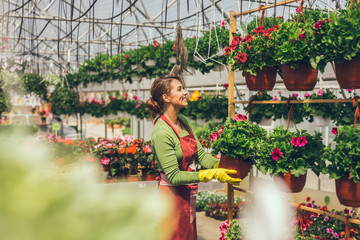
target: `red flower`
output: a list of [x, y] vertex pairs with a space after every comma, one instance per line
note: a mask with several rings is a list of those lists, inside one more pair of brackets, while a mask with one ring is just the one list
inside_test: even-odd
[[252, 48], [248, 45], [247, 44], [246, 49], [250, 49]]
[[227, 83], [222, 86], [226, 89], [229, 87], [229, 83], [228, 85]]
[[279, 30], [279, 25], [274, 25], [273, 28], [273, 32], [275, 30]]
[[126, 101], [128, 98], [128, 93], [123, 94], [126, 96], [124, 97]]
[[125, 58], [129, 58], [129, 54], [128, 53], [125, 57]]
[[250, 43], [253, 39], [253, 36], [251, 35], [246, 35], [244, 39], [243, 40]]
[[111, 96], [110, 95], [110, 100], [113, 101], [115, 100], [115, 97]]
[[214, 132], [212, 133], [211, 133], [209, 137], [210, 141], [211, 142], [217, 140], [219, 137], [219, 133], [218, 132]]
[[252, 31], [257, 34], [261, 32], [264, 33], [264, 27], [263, 26], [259, 26]]
[[239, 62], [245, 63], [247, 59], [246, 53], [241, 53], [239, 52], [235, 58], [239, 64]]
[[228, 47], [224, 49], [224, 55], [226, 55], [230, 53], [231, 51], [230, 47]]
[[283, 154], [284, 153], [280, 152], [280, 150], [281, 149], [275, 148], [272, 153], [272, 158], [276, 161], [280, 160], [279, 159]]
[[238, 115], [234, 115], [236, 116], [232, 119], [235, 121], [242, 121], [247, 120], [247, 117], [246, 116], [241, 114], [236, 114]]
[[312, 198], [308, 197], [306, 199], [307, 202], [311, 201], [311, 199]]
[[338, 133], [338, 132], [337, 128], [333, 127], [331, 133], [335, 135], [339, 134]]
[[233, 50], [237, 48], [240, 43], [241, 39], [239, 36], [236, 36], [232, 41], [231, 45], [229, 46], [230, 50]]
[[298, 147], [302, 147], [306, 145], [307, 143], [306, 137], [305, 136], [301, 136], [301, 137], [297, 139], [297, 143]]

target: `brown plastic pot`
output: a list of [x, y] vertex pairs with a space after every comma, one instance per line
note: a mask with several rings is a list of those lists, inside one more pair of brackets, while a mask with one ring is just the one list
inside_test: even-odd
[[360, 58], [356, 58], [349, 61], [344, 61], [343, 63], [339, 63], [335, 62], [335, 72], [337, 80], [339, 84], [342, 89], [356, 89], [360, 88], [360, 73], [359, 75], [360, 67]]
[[128, 175], [127, 178], [128, 182], [138, 182], [139, 180], [139, 176], [137, 175]]
[[317, 69], [313, 69], [310, 64], [301, 64], [298, 69], [293, 69], [288, 65], [282, 65], [281, 67], [283, 76], [283, 80], [287, 90], [292, 91], [309, 91], [313, 90], [317, 82], [318, 71]]
[[246, 84], [249, 90], [254, 91], [259, 91], [264, 90], [268, 91], [272, 90], [275, 84], [277, 71], [276, 67], [265, 67], [260, 71], [256, 71], [258, 75], [254, 76], [247, 72], [245, 72], [245, 78]]
[[353, 207], [360, 207], [360, 183], [355, 183], [352, 179], [348, 179], [343, 178], [335, 180], [336, 190], [336, 194], [340, 203], [343, 205]]
[[297, 193], [302, 191], [305, 185], [306, 181], [307, 174], [297, 177], [294, 176], [289, 172], [284, 175], [280, 174], [281, 175], [275, 175], [273, 179], [276, 185], [283, 186], [281, 185], [285, 183], [285, 184], [287, 187], [287, 192], [292, 193]]
[[221, 154], [221, 156], [219, 164], [219, 168], [223, 168], [235, 170], [237, 171], [237, 174], [231, 175], [230, 176], [243, 179], [248, 175], [252, 167], [252, 164], [249, 163], [244, 161], [241, 158], [240, 160], [238, 159], [233, 158], [224, 154]]

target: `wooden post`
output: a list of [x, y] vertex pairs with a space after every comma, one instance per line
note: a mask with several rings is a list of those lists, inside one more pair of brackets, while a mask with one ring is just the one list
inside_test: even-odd
[[[234, 95], [234, 73], [232, 70], [232, 65], [229, 65], [229, 85], [228, 90], [229, 94], [228, 103], [228, 116], [232, 118], [235, 114]], [[233, 187], [231, 184], [227, 184], [228, 207], [228, 219], [231, 220], [233, 219], [233, 210], [232, 210], [234, 202], [234, 192]], [[230, 28], [229, 41], [229, 45], [231, 44], [233, 39], [236, 32], [236, 24], [235, 11], [230, 11]]]

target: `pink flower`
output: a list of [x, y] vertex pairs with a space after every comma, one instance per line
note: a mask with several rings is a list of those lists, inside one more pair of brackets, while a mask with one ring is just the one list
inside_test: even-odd
[[298, 96], [298, 94], [297, 93], [293, 93], [292, 96], [292, 97], [297, 98]]
[[331, 131], [332, 134], [337, 135], [338, 133], [338, 131], [336, 127], [333, 127]]
[[304, 96], [306, 98], [310, 96], [310, 93], [305, 93]]
[[225, 20], [221, 20], [219, 24], [220, 24], [221, 27], [225, 27]]
[[101, 158], [101, 163], [104, 165], [109, 165], [110, 161], [110, 159], [108, 158]]
[[53, 134], [52, 134], [48, 136], [48, 139], [51, 140], [56, 136]]
[[140, 107], [142, 105], [140, 104], [139, 104], [135, 106], [136, 109]]
[[280, 91], [277, 93], [280, 95], [283, 93]]
[[324, 94], [323, 90], [319, 89], [317, 92], [317, 94], [318, 96], [322, 96]]
[[300, 39], [304, 39], [305, 38], [305, 34], [300, 33], [299, 35]]
[[338, 239], [340, 236], [338, 233], [333, 233], [334, 238]]
[[328, 228], [326, 229], [327, 233], [333, 233], [334, 231], [332, 229]]
[[284, 153], [280, 152], [280, 150], [281, 149], [275, 148], [272, 153], [272, 158], [276, 161], [280, 160], [279, 159], [283, 154]]
[[153, 45], [155, 48], [158, 47], [158, 42], [155, 40]]
[[247, 117], [246, 116], [241, 114], [236, 114], [238, 115], [234, 115], [236, 116], [232, 119], [235, 121], [242, 121], [247, 120]]
[[355, 91], [354, 90], [354, 89], [345, 89], [349, 92]]
[[328, 221], [329, 219], [329, 217], [327, 215], [324, 219], [324, 221]]
[[273, 99], [271, 100], [276, 101], [279, 99], [276, 97], [277, 96], [273, 97]]
[[225, 127], [223, 126], [221, 126], [221, 127], [218, 131], [219, 134], [223, 132]]
[[210, 141], [211, 142], [217, 140], [219, 137], [219, 132], [213, 132], [215, 133], [211, 133], [209, 137]]
[[125, 58], [129, 58], [129, 54], [128, 53], [125, 57]]
[[147, 145], [146, 144], [143, 148], [143, 151], [146, 153], [151, 153], [152, 152], [151, 148]]
[[135, 100], [138, 100], [139, 98], [137, 96], [133, 96], [134, 101]]
[[5, 43], [7, 41], [7, 37], [4, 37], [2, 38]]
[[106, 103], [104, 106], [103, 104], [103, 108], [106, 108], [107, 107]]
[[293, 137], [291, 141], [291, 144], [295, 147], [297, 147], [298, 146], [297, 139], [296, 137]]
[[297, 139], [297, 143], [298, 147], [302, 147], [306, 145], [307, 143], [306, 137], [305, 136], [301, 136], [301, 137]]
[[307, 207], [312, 208], [313, 208], [313, 204], [309, 202], [309, 203], [306, 204]]

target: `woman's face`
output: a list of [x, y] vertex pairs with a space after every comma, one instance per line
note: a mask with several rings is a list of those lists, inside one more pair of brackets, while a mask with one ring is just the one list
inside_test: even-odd
[[167, 96], [168, 102], [176, 107], [182, 108], [187, 106], [188, 105], [187, 100], [186, 98], [188, 93], [187, 92], [183, 87], [179, 80], [173, 79], [170, 84], [170, 91], [168, 95]]

